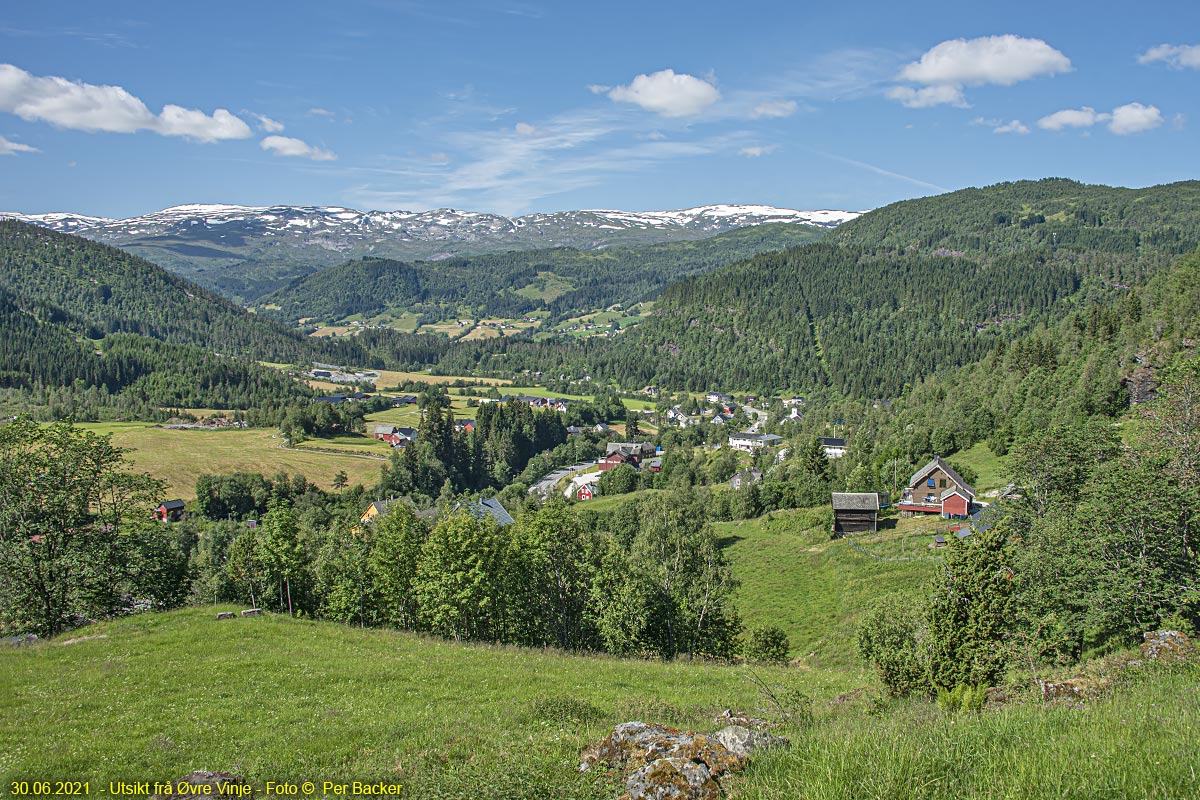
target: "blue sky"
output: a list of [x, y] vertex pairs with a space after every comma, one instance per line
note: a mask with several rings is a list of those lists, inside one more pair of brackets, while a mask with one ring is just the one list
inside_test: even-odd
[[444, 206], [509, 214], [581, 208], [666, 209], [725, 202], [858, 210], [965, 186], [1051, 176], [1134, 187], [1196, 178], [1200, 123], [1200, 2], [1068, 3], [859, 2], [855, 3], [576, 2], [374, 0], [243, 2], [11, 3], [0, 20], [0, 210], [130, 216], [181, 203], [302, 204], [417, 210]]

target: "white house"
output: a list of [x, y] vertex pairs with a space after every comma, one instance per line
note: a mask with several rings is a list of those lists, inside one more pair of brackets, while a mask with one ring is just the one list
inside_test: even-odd
[[831, 459], [843, 457], [848, 451], [847, 441], [843, 438], [827, 437], [821, 437], [819, 441], [823, 449], [826, 456]]
[[761, 449], [779, 446], [783, 441], [783, 437], [773, 434], [758, 434], [745, 432], [730, 435], [728, 440], [731, 448], [745, 452], [754, 452]]

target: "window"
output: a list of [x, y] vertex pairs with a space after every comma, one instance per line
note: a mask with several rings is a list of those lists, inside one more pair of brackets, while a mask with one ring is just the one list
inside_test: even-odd
[[947, 481], [944, 478], [939, 480], [939, 488], [945, 489], [947, 485]]
[[930, 488], [935, 488], [935, 479], [931, 478], [929, 478], [927, 482], [927, 487]]

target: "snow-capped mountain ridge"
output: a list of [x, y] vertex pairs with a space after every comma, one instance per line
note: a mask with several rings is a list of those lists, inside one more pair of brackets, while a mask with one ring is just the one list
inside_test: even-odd
[[364, 211], [336, 206], [245, 206], [226, 204], [185, 204], [131, 218], [116, 219], [61, 212], [34, 215], [0, 211], [0, 218], [12, 218], [66, 232], [115, 242], [125, 236], [164, 235], [199, 225], [218, 226], [239, 222], [254, 226], [263, 232], [306, 229], [313, 231], [337, 229], [346, 234], [394, 232], [405, 238], [442, 238], [431, 230], [423, 235], [422, 228], [467, 228], [476, 233], [572, 224], [598, 228], [679, 228], [709, 232], [774, 222], [815, 225], [829, 229], [859, 216], [862, 212], [826, 210], [805, 211], [760, 205], [712, 205], [669, 211], [628, 211], [601, 209], [532, 214], [511, 218], [499, 215], [445, 208], [422, 211]]
[[120, 247], [211, 289], [242, 302], [251, 302], [296, 278], [357, 258], [376, 257], [410, 261], [565, 247], [582, 250], [630, 247], [708, 238], [737, 229], [772, 223], [781, 223], [830, 229], [859, 216], [861, 212], [821, 210], [806, 211], [759, 205], [709, 205], [686, 209], [661, 211], [581, 210], [532, 214], [511, 218], [499, 215], [446, 208], [423, 211], [363, 211], [337, 206], [249, 206], [218, 204], [185, 204], [124, 220], [67, 213], [25, 214], [0, 212], [0, 219], [11, 218]]

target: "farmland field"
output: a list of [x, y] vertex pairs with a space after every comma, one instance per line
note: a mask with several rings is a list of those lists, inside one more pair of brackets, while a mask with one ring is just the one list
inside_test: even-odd
[[[378, 480], [380, 461], [349, 455], [283, 449], [277, 432], [265, 429], [191, 430], [166, 429], [141, 423], [84, 423], [77, 427], [103, 434], [112, 434], [113, 444], [132, 450], [127, 456], [134, 469], [147, 472], [166, 481], [168, 495], [185, 499], [194, 498], [196, 479], [203, 474], [249, 471], [270, 476], [281, 470], [292, 474], [301, 473], [311, 482], [327, 490], [337, 472], [346, 471], [351, 486], [360, 483], [368, 485]], [[384, 447], [380, 454], [387, 455]]]

